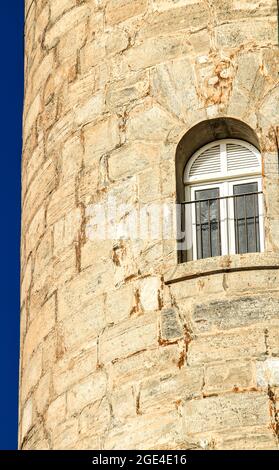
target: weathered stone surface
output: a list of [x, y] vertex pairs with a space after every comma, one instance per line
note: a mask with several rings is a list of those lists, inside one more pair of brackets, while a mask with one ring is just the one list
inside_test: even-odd
[[148, 39], [141, 44], [133, 48], [128, 50], [126, 54], [126, 60], [129, 67], [132, 71], [137, 71], [148, 68], [161, 63], [167, 60], [171, 60], [180, 55], [182, 46], [181, 44], [182, 38], [181, 36], [160, 36], [162, 37]]
[[[25, 49], [25, 92], [22, 173], [21, 323], [20, 418], [19, 446], [25, 449], [275, 449], [278, 441], [278, 365], [279, 345], [278, 322], [279, 209], [278, 160], [278, 61], [277, 6], [275, 0], [226, 0], [220, 1], [178, 0], [26, 0]], [[180, 159], [190, 155], [181, 139], [190, 130], [193, 153], [204, 143], [227, 136], [233, 119], [237, 119], [232, 131], [237, 139], [244, 125], [251, 127], [246, 138], [262, 152], [265, 225], [265, 252], [216, 257], [177, 264], [177, 235], [174, 206], [177, 196], [176, 180], [182, 179], [183, 166]], [[99, 205], [108, 225], [99, 239], [102, 224], [94, 218], [95, 204]], [[194, 131], [196, 124], [216, 118], [205, 136]], [[154, 219], [152, 205], [166, 209]], [[170, 232], [166, 237], [158, 223], [160, 219]], [[138, 211], [144, 211], [144, 224], [137, 222]]]
[[53, 446], [58, 450], [71, 450], [76, 444], [78, 440], [79, 435], [78, 430], [78, 421], [74, 418], [68, 419], [62, 423], [56, 426], [53, 433]]
[[75, 415], [74, 414], [81, 410], [87, 405], [103, 398], [105, 394], [106, 390], [107, 380], [104, 372], [100, 371], [90, 376], [76, 385], [68, 392], [67, 397], [67, 404], [71, 414]]
[[[80, 415], [79, 421], [81, 434], [88, 437], [88, 430], [94, 430], [94, 434], [96, 439], [96, 434], [101, 435], [107, 431], [109, 427], [111, 415], [110, 406], [106, 398], [105, 398], [88, 405], [88, 406], [83, 409]], [[90, 448], [88, 446], [88, 451]]]
[[279, 386], [279, 362], [278, 358], [267, 358], [266, 360], [257, 362], [256, 365], [257, 385], [260, 387]]
[[116, 324], [129, 318], [129, 317], [133, 312], [135, 306], [136, 308], [137, 298], [137, 294], [136, 290], [133, 285], [129, 286], [123, 287], [118, 290], [108, 292], [106, 298], [105, 304], [106, 312], [106, 318], [108, 323]]
[[66, 416], [66, 395], [62, 395], [52, 402], [48, 408], [46, 415], [46, 424], [47, 428], [51, 431], [53, 431], [55, 427], [64, 421]]
[[188, 359], [190, 365], [206, 363], [223, 360], [237, 359], [241, 356], [243, 359], [255, 357], [264, 357], [266, 353], [266, 347], [264, 333], [264, 329], [253, 329], [241, 331], [238, 330], [233, 333], [228, 333], [224, 334], [220, 333], [215, 335], [200, 336], [189, 343]]
[[119, 121], [115, 116], [109, 119], [98, 124], [94, 125], [87, 126], [84, 134], [85, 144], [85, 152], [84, 159], [85, 163], [89, 166], [93, 164], [95, 159], [103, 155], [112, 150], [120, 144], [119, 125]]
[[143, 351], [136, 355], [132, 355], [128, 358], [122, 361], [115, 362], [111, 370], [111, 376], [112, 384], [116, 387], [119, 385], [128, 383], [133, 384], [139, 384], [140, 380], [149, 379], [151, 375], [151, 371], [154, 371], [154, 376], [166, 375], [172, 373], [174, 368], [179, 368], [182, 355], [181, 354], [182, 352], [177, 345], [169, 345], [163, 348], [159, 348]]
[[75, 0], [55, 0], [51, 2], [51, 9], [50, 7], [51, 13], [51, 19], [53, 22], [59, 17], [66, 11], [70, 9], [75, 6], [76, 2]]
[[26, 356], [26, 362], [33, 352], [54, 327], [56, 318], [56, 295], [51, 296], [42, 307], [38, 309], [34, 318], [28, 328], [24, 344], [24, 353]]
[[91, 11], [88, 5], [80, 5], [75, 8], [70, 10], [64, 15], [56, 22], [54, 23], [52, 27], [47, 30], [45, 37], [45, 46], [49, 49], [57, 45], [58, 41], [59, 41], [61, 36], [73, 28], [77, 24], [85, 20], [89, 16]]
[[147, 7], [147, 0], [111, 0], [106, 10], [106, 21], [108, 25], [113, 25], [117, 24], [137, 15], [144, 13]]
[[147, 72], [133, 75], [127, 79], [121, 80], [117, 82], [112, 83], [108, 89], [106, 99], [107, 105], [111, 109], [118, 108], [122, 106], [127, 103], [130, 103], [143, 97], [147, 95], [149, 90], [149, 76]]
[[105, 321], [104, 308], [104, 300], [102, 296], [100, 298], [94, 297], [90, 303], [86, 303], [82, 304], [82, 307], [78, 306], [76, 312], [74, 309], [75, 305], [72, 306], [73, 310], [70, 311], [68, 315], [64, 309], [63, 314], [65, 311], [65, 317], [60, 324], [61, 332], [64, 339], [64, 346], [67, 351], [78, 347], [82, 347], [86, 341], [97, 337], [104, 327], [106, 323]]
[[186, 434], [204, 433], [212, 431], [220, 431], [228, 428], [232, 430], [244, 426], [269, 425], [270, 421], [268, 397], [265, 394], [257, 392], [249, 392], [251, 393], [231, 394], [220, 397], [212, 397], [205, 399], [187, 401], [183, 408], [184, 426], [184, 430]]
[[185, 443], [181, 437], [182, 433], [182, 423], [176, 411], [172, 412], [165, 412], [163, 411], [160, 413], [145, 415], [140, 415], [135, 418], [130, 418], [121, 426], [111, 429], [106, 438], [104, 448], [107, 449], [124, 450], [127, 446], [130, 450], [136, 448], [140, 450], [157, 448], [160, 449], [174, 449], [185, 448]]
[[166, 412], [167, 409], [174, 410], [181, 402], [201, 395], [203, 384], [203, 376], [201, 368], [191, 368], [187, 367], [176, 372], [175, 375], [168, 374], [145, 381], [140, 388], [139, 405], [140, 411], [145, 414], [162, 410], [163, 408]]
[[252, 297], [245, 297], [229, 300], [215, 301], [209, 304], [197, 304], [193, 313], [193, 319], [196, 331], [203, 332], [209, 332], [215, 330], [215, 329], [222, 330], [244, 326], [251, 324], [263, 323], [274, 319], [278, 319], [278, 315], [279, 299], [261, 296], [261, 297], [254, 296]]
[[226, 362], [207, 366], [205, 370], [204, 389], [204, 393], [217, 393], [221, 391], [228, 391], [251, 388], [256, 386], [254, 377], [253, 362], [247, 362], [240, 363], [235, 361], [231, 362]]
[[83, 350], [80, 354], [74, 355], [70, 354], [62, 356], [55, 365], [53, 371], [53, 387], [56, 394], [59, 395], [63, 393], [71, 387], [92, 373], [97, 367], [97, 340], [92, 340], [87, 342]]
[[183, 326], [179, 317], [177, 309], [172, 308], [166, 308], [161, 310], [161, 336], [163, 340], [171, 341], [179, 339], [183, 336]]
[[108, 161], [109, 175], [113, 180], [123, 179], [129, 177], [131, 177], [137, 173], [158, 163], [160, 158], [160, 147], [156, 144], [141, 142], [133, 142], [129, 145], [118, 149], [111, 154]]
[[[42, 374], [42, 348], [38, 348], [32, 357], [26, 355], [25, 358], [23, 354], [23, 361], [24, 369], [22, 377], [21, 388], [21, 399], [24, 404], [26, 399], [37, 384]], [[26, 361], [28, 357], [28, 362]]]
[[161, 104], [177, 116], [187, 121], [191, 114], [199, 112], [200, 105], [200, 101], [196, 91], [195, 75], [193, 66], [190, 61], [184, 58], [156, 66], [151, 75], [152, 79], [152, 94], [159, 102]]
[[156, 277], [147, 277], [140, 282], [139, 293], [141, 305], [144, 311], [153, 311], [159, 309], [159, 299], [161, 283], [160, 279]]
[[32, 426], [33, 418], [33, 404], [32, 399], [29, 399], [25, 406], [23, 410], [22, 422], [21, 427], [22, 431], [21, 432], [21, 439], [25, 439], [24, 438], [31, 427]]
[[54, 161], [52, 159], [48, 159], [41, 167], [37, 173], [30, 186], [23, 205], [25, 214], [25, 218], [23, 221], [24, 225], [28, 226], [37, 211], [44, 202], [46, 198], [50, 195], [55, 188], [57, 183], [57, 175]]
[[[109, 329], [104, 332], [100, 338], [100, 360], [102, 364], [105, 364], [112, 361], [129, 356], [139, 351], [155, 346], [157, 342], [157, 323], [155, 318], [149, 315], [145, 315], [140, 317], [123, 322], [118, 326]], [[112, 343], [115, 347], [111, 347]]]

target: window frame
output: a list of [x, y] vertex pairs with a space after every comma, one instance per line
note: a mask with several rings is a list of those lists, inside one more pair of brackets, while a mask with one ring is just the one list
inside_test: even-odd
[[[195, 201], [195, 192], [201, 190], [219, 188], [219, 198], [232, 196], [234, 185], [253, 183], [258, 183], [258, 192], [262, 193], [263, 188], [262, 181], [262, 165], [260, 152], [250, 144], [237, 139], [224, 139], [221, 141], [215, 141], [199, 149], [189, 160], [184, 170], [185, 201]], [[234, 211], [234, 201], [233, 196], [227, 199], [220, 199], [220, 222], [221, 256], [228, 255], [236, 255], [236, 249]], [[237, 170], [232, 172], [227, 172], [227, 159], [225, 165], [222, 158], [225, 146], [229, 143], [237, 144], [247, 148], [257, 155], [259, 162], [259, 168], [250, 172]], [[207, 178], [189, 178], [191, 168], [195, 160], [205, 151], [217, 145], [220, 145], [221, 173], [212, 174]], [[191, 248], [187, 251], [192, 253], [191, 260], [197, 260], [197, 240], [196, 217], [196, 204], [186, 204], [185, 211], [185, 224], [186, 238]], [[259, 252], [264, 252], [265, 241], [264, 226], [264, 207], [262, 194], [258, 194], [259, 230]], [[187, 222], [191, 219], [191, 225]]]

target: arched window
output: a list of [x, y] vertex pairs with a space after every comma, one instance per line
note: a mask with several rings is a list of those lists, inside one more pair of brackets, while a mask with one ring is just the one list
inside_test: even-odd
[[264, 251], [264, 235], [262, 189], [262, 166], [260, 153], [254, 146], [242, 140], [230, 139], [222, 139], [206, 145], [194, 153], [187, 163], [184, 172], [185, 198], [185, 225], [188, 250], [188, 259], [198, 259], [231, 254], [239, 254]]

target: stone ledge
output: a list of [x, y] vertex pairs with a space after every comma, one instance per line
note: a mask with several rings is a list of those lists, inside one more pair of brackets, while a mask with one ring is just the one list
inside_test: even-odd
[[265, 252], [267, 253], [255, 253], [239, 255], [229, 255], [198, 260], [174, 265], [173, 267], [166, 270], [164, 274], [164, 281], [167, 285], [186, 280], [201, 277], [222, 273], [227, 273], [231, 272], [275, 269], [279, 269], [279, 253]]

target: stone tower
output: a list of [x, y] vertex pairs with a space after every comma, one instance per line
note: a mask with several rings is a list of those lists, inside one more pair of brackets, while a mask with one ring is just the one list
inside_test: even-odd
[[[25, 95], [22, 178], [21, 343], [19, 447], [26, 449], [275, 449], [278, 442], [279, 327], [279, 281], [278, 60], [277, 1], [270, 0], [26, 0], [25, 51]], [[193, 230], [184, 204], [183, 174], [185, 166], [199, 149], [217, 142], [231, 142], [232, 149], [236, 139], [247, 144], [260, 158], [258, 180], [262, 186], [263, 213], [254, 216], [255, 231], [262, 223], [263, 249], [212, 253], [191, 258], [177, 241], [179, 229]], [[143, 209], [146, 223], [139, 236], [135, 222], [139, 209]], [[212, 218], [210, 232], [215, 237], [216, 222]], [[171, 228], [167, 238], [162, 226]], [[154, 236], [149, 232], [159, 227]], [[247, 247], [253, 235], [247, 237]]]

